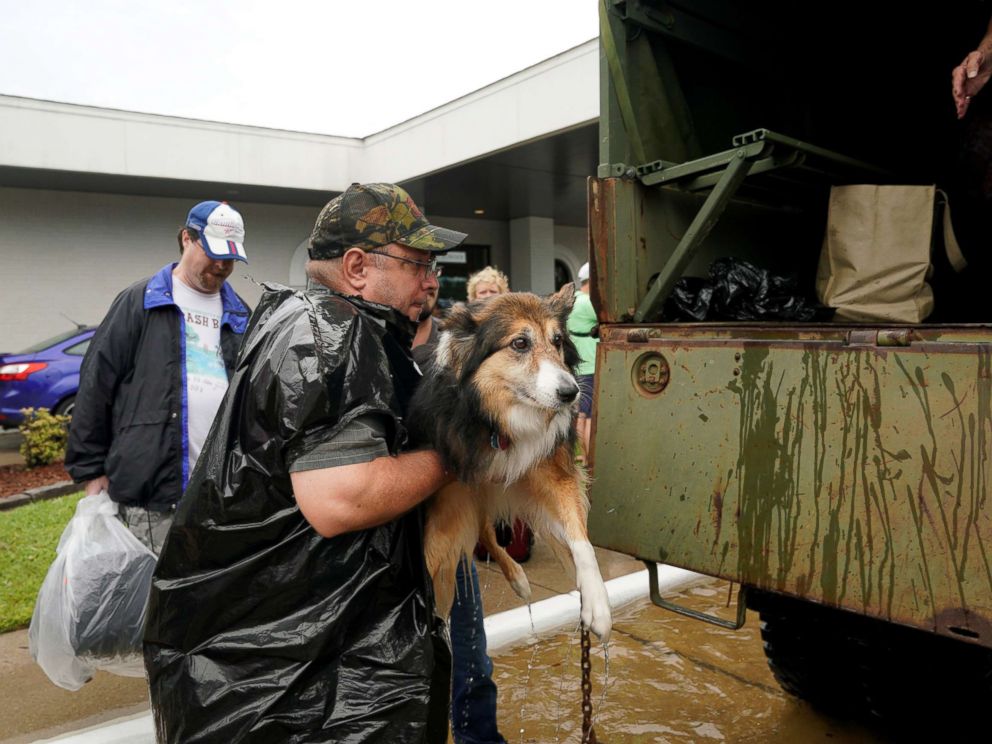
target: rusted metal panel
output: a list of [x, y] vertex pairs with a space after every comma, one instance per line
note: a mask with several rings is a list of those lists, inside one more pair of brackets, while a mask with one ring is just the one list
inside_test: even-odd
[[638, 241], [639, 221], [637, 215], [636, 185], [631, 181], [611, 178], [607, 179], [589, 178], [587, 187], [589, 223], [589, 241], [591, 256], [591, 297], [601, 322], [616, 322], [633, 315], [637, 293], [636, 262], [624, 254], [616, 255], [611, 248], [619, 244], [636, 245]]
[[691, 326], [613, 326], [605, 328], [598, 359], [590, 527], [593, 543], [611, 549], [992, 646], [992, 510], [986, 505], [992, 476], [992, 328], [978, 326], [868, 329], [831, 326], [793, 327], [696, 324]]

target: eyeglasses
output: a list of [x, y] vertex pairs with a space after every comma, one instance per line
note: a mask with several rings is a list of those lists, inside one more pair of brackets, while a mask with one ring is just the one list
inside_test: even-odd
[[419, 261], [391, 254], [381, 251], [374, 251], [370, 250], [365, 253], [384, 256], [391, 258], [423, 268], [425, 273], [421, 277], [425, 279], [432, 277], [440, 277], [443, 272], [443, 267], [438, 265], [437, 256], [432, 256], [428, 261]]

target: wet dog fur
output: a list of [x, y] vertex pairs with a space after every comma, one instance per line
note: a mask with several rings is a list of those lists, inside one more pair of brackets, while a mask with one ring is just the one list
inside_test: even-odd
[[459, 561], [471, 555], [477, 541], [482, 543], [519, 596], [530, 601], [530, 587], [522, 568], [497, 544], [493, 520], [523, 518], [537, 535], [547, 541], [562, 561], [574, 564], [584, 623], [605, 641], [612, 623], [607, 593], [585, 528], [588, 509], [585, 471], [574, 461], [576, 402], [579, 390], [572, 372], [579, 357], [566, 331], [566, 321], [574, 301], [574, 287], [568, 283], [560, 292], [545, 299], [529, 293], [509, 293], [454, 307], [441, 323], [439, 344], [415, 396], [409, 417], [415, 439], [430, 442], [459, 480], [441, 489], [429, 500], [425, 533], [425, 551], [439, 613], [447, 615], [454, 597], [455, 574]]

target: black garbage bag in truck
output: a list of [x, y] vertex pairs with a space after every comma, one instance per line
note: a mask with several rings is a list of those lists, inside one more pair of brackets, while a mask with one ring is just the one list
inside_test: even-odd
[[407, 447], [403, 417], [419, 376], [408, 352], [413, 325], [392, 309], [327, 292], [300, 292], [267, 286], [246, 334], [230, 386], [160, 556], [151, 591], [144, 648], [159, 742], [442, 742], [446, 740], [450, 659], [443, 623], [437, 619], [422, 547], [422, 514], [419, 508], [386, 525], [325, 539], [302, 516], [293, 495], [287, 465], [361, 415], [382, 421], [391, 455]]
[[832, 311], [805, 297], [793, 277], [776, 275], [745, 260], [732, 257], [719, 258], [711, 264], [708, 278], [684, 277], [677, 282], [663, 309], [662, 320], [670, 322], [701, 321], [827, 321], [832, 315]]

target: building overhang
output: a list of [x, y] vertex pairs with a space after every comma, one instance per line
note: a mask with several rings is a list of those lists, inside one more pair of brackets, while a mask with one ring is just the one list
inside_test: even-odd
[[[523, 195], [554, 182], [555, 174], [568, 181], [580, 167], [582, 177], [595, 171], [594, 139], [592, 169], [567, 153], [588, 143], [587, 131], [598, 116], [598, 41], [592, 40], [408, 121], [362, 139], [268, 129], [5, 96], [0, 96], [0, 186], [171, 196], [226, 198], [233, 200], [318, 205], [353, 182], [384, 181], [407, 183], [430, 202], [437, 203], [436, 194], [450, 193], [462, 202], [509, 215], [510, 201], [504, 193], [505, 209], [499, 210], [493, 184], [499, 182]], [[545, 164], [533, 170], [564, 168], [562, 172], [526, 175], [529, 161]], [[469, 193], [475, 183], [479, 193]]]

